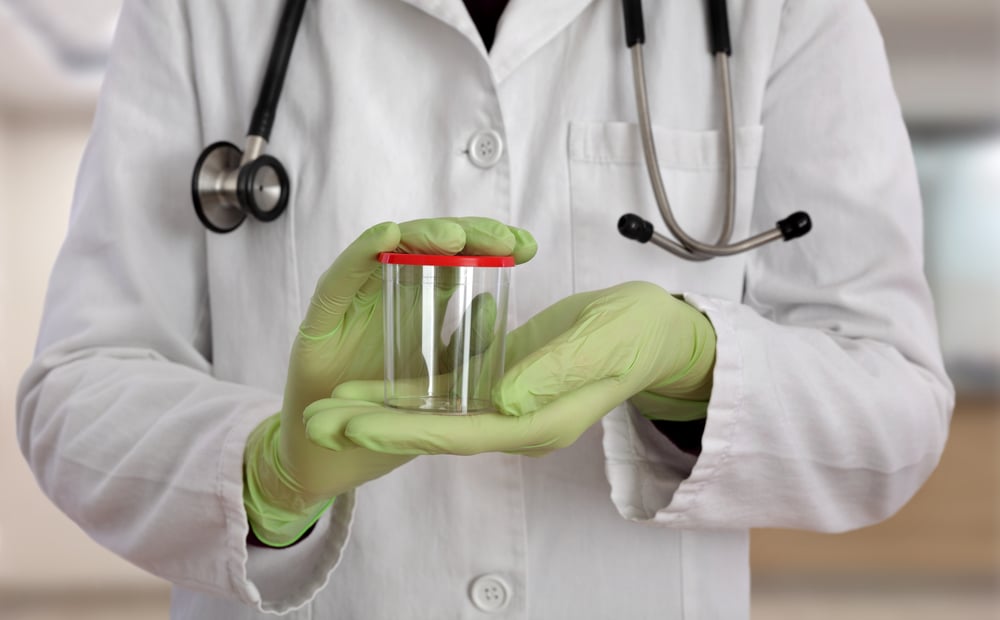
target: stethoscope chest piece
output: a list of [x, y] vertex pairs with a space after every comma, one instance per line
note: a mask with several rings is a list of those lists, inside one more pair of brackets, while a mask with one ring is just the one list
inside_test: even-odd
[[288, 205], [290, 186], [288, 174], [278, 159], [269, 155], [261, 155], [256, 159], [241, 167], [237, 179], [237, 195], [239, 202], [257, 219], [264, 222], [272, 221], [280, 216]]
[[203, 151], [196, 164], [192, 178], [192, 197], [197, 216], [208, 229], [218, 233], [227, 233], [239, 227], [248, 215], [265, 222], [275, 220], [288, 206], [290, 188], [289, 177], [280, 162], [272, 156], [262, 155], [244, 164], [244, 153], [232, 143], [222, 141], [212, 144]]
[[[231, 172], [238, 169], [243, 153], [234, 145], [228, 142], [216, 142], [205, 149], [197, 161], [192, 179], [192, 198], [197, 216], [208, 229], [218, 233], [230, 232], [239, 226], [246, 218], [246, 212], [239, 207]], [[227, 192], [226, 186], [228, 181], [232, 185]]]

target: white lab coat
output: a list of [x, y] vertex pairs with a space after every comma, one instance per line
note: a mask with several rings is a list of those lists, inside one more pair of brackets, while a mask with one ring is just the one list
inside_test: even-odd
[[[612, 0], [512, 0], [503, 18], [489, 56], [460, 0], [317, 0], [308, 4], [268, 152], [282, 158], [294, 183], [293, 205], [270, 225], [250, 221], [229, 236], [205, 233], [192, 211], [189, 187], [192, 166], [204, 145], [217, 140], [244, 141], [281, 3], [273, 0], [126, 2], [103, 95], [79, 178], [70, 231], [52, 277], [37, 357], [20, 386], [18, 424], [22, 449], [49, 497], [96, 540], [132, 562], [174, 583], [174, 618], [257, 618], [265, 611], [289, 611], [295, 618], [376, 619], [506, 618], [533, 619], [746, 618], [749, 606], [748, 527], [775, 526], [839, 532], [885, 519], [906, 502], [936, 466], [945, 438], [954, 394], [942, 367], [922, 264], [920, 203], [912, 158], [875, 24], [862, 0], [730, 1], [739, 159], [738, 237], [768, 228], [794, 210], [809, 210], [816, 229], [804, 239], [705, 264], [689, 263], [619, 237], [615, 223], [628, 210], [659, 222], [643, 166], [619, 2]], [[308, 539], [290, 550], [247, 549], [241, 478], [245, 436], [278, 408], [290, 344], [318, 276], [350, 241], [371, 224], [439, 215], [483, 215], [528, 228], [540, 243], [537, 258], [516, 270], [511, 325], [571, 293], [641, 278], [682, 294], [710, 317], [719, 336], [714, 385], [700, 458], [688, 457], [623, 405], [573, 445], [541, 459], [495, 454], [472, 457], [423, 457], [340, 498]], [[650, 96], [662, 169], [680, 221], [703, 239], [716, 236], [724, 194], [720, 99], [700, 1], [646, 2]], [[472, 166], [466, 145], [485, 128], [501, 132], [506, 153], [492, 169]]]

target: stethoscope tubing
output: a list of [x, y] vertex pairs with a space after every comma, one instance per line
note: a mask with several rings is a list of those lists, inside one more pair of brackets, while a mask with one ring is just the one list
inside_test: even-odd
[[[225, 233], [238, 228], [248, 214], [263, 222], [272, 221], [281, 215], [289, 203], [291, 185], [289, 177], [278, 159], [264, 153], [273, 127], [296, 37], [300, 28], [307, 0], [285, 0], [243, 152], [230, 143], [215, 143], [204, 150], [194, 169], [191, 188], [196, 214], [210, 231]], [[812, 228], [808, 215], [797, 213], [778, 223], [777, 228], [731, 244], [736, 211], [738, 167], [732, 83], [729, 61], [732, 52], [726, 0], [706, 0], [711, 49], [717, 63], [722, 93], [727, 157], [725, 207], [719, 236], [715, 244], [704, 243], [688, 234], [677, 222], [661, 176], [651, 119], [642, 49], [645, 39], [641, 0], [622, 0], [626, 42], [631, 54], [637, 111], [646, 166], [657, 207], [674, 240], [656, 233], [650, 223], [635, 215], [625, 215], [619, 220], [618, 229], [624, 236], [644, 243], [648, 241], [684, 259], [696, 261], [742, 253], [782, 238], [789, 240], [807, 233]]]
[[641, 44], [636, 44], [631, 50], [638, 116], [646, 166], [658, 208], [668, 228], [678, 241], [673, 240], [654, 232], [650, 241], [668, 251], [685, 259], [702, 260], [741, 253], [782, 238], [782, 232], [776, 228], [730, 245], [736, 207], [737, 183], [737, 164], [731, 82], [729, 74], [728, 56], [722, 52], [715, 54], [723, 84], [725, 127], [727, 151], [727, 181], [726, 204], [722, 228], [717, 243], [713, 245], [704, 243], [687, 234], [676, 220], [661, 174], [652, 129]]
[[807, 214], [797, 213], [780, 222], [772, 229], [735, 243], [730, 243], [736, 214], [738, 165], [732, 83], [729, 60], [732, 53], [727, 10], [725, 0], [707, 0], [711, 50], [716, 60], [722, 93], [726, 152], [727, 150], [725, 207], [720, 234], [715, 244], [708, 244], [690, 236], [676, 220], [661, 174], [653, 133], [642, 49], [645, 43], [645, 36], [641, 0], [622, 0], [626, 41], [631, 57], [636, 105], [645, 162], [656, 204], [661, 216], [675, 240], [655, 232], [649, 223], [635, 215], [624, 215], [619, 222], [619, 230], [624, 236], [644, 243], [648, 241], [669, 252], [687, 260], [700, 261], [743, 253], [780, 239], [790, 240], [809, 232], [812, 224]]
[[281, 14], [273, 48], [269, 59], [262, 86], [248, 132], [248, 136], [258, 136], [265, 141], [269, 141], [294, 45], [304, 12], [306, 0], [288, 0]]

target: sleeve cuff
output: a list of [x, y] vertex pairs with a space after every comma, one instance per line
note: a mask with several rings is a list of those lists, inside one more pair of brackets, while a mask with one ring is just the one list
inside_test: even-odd
[[348, 539], [355, 502], [355, 493], [351, 491], [338, 497], [329, 511], [317, 521], [311, 534], [292, 547], [282, 548], [253, 547], [247, 550], [246, 576], [249, 582], [255, 586], [259, 593], [257, 608], [261, 611], [281, 614], [301, 607], [309, 603], [328, 582], [342, 555]]
[[349, 537], [355, 502], [354, 491], [340, 495], [324, 516], [317, 521], [311, 534], [293, 547], [281, 549], [251, 546], [246, 542], [250, 532], [243, 500], [243, 455], [248, 436], [264, 419], [273, 414], [274, 407], [248, 415], [233, 427], [223, 447], [218, 478], [218, 493], [226, 518], [226, 534], [229, 559], [226, 564], [232, 590], [239, 599], [262, 612], [282, 614], [306, 606], [325, 585], [340, 559]]
[[700, 455], [696, 457], [682, 451], [630, 406], [620, 407], [605, 417], [603, 421], [607, 476], [610, 484], [612, 501], [623, 518], [638, 522], [651, 522], [673, 527], [693, 527], [698, 525], [690, 515], [699, 504], [701, 495], [729, 466], [732, 441], [738, 425], [743, 395], [742, 377], [743, 361], [733, 325], [732, 302], [711, 299], [695, 295], [685, 295], [685, 300], [708, 316], [716, 329], [717, 345], [712, 394], [709, 402]]

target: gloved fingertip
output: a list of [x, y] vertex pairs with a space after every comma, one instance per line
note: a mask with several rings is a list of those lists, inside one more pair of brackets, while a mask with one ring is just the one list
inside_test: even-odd
[[514, 227], [509, 227], [515, 239], [513, 250], [513, 254], [516, 264], [522, 264], [528, 262], [536, 255], [538, 248], [536, 239], [526, 230]]
[[375, 381], [369, 380], [357, 380], [350, 381], [337, 385], [331, 393], [331, 397], [341, 399], [372, 402], [382, 402], [385, 392], [385, 385], [383, 381], [379, 380]]
[[302, 418], [304, 422], [308, 423], [313, 418], [321, 414], [330, 408], [329, 399], [320, 399], [309, 404], [303, 409]]
[[527, 412], [520, 397], [522, 390], [513, 387], [514, 381], [506, 378], [494, 386], [491, 396], [494, 405], [500, 413], [514, 417], [521, 417]]
[[468, 236], [466, 229], [456, 222], [448, 220], [431, 220], [435, 226], [432, 229], [439, 244], [444, 248], [455, 253], [460, 252], [462, 248], [466, 245]]
[[467, 255], [475, 255], [506, 256], [511, 254], [516, 241], [514, 236], [506, 225], [494, 219], [481, 217], [463, 217], [452, 220], [462, 226], [466, 234], [466, 243], [460, 254]]
[[391, 221], [386, 221], [375, 225], [366, 230], [362, 237], [369, 241], [373, 249], [376, 253], [381, 252], [389, 252], [396, 248], [400, 242], [401, 233], [399, 225]]
[[466, 246], [466, 230], [456, 222], [441, 218], [408, 221], [400, 225], [400, 237], [398, 246], [401, 251], [416, 254], [457, 254]]
[[494, 222], [487, 228], [487, 232], [492, 235], [496, 248], [496, 254], [511, 255], [516, 247], [518, 241], [510, 227], [500, 222]]
[[346, 438], [356, 445], [364, 449], [375, 452], [393, 454], [403, 454], [396, 451], [392, 443], [374, 437], [363, 429], [352, 428], [350, 423], [344, 431]]
[[305, 428], [306, 436], [310, 442], [320, 447], [334, 451], [339, 451], [343, 449], [341, 442], [337, 441], [336, 436], [323, 427], [321, 424], [307, 423]]
[[353, 446], [345, 441], [342, 433], [343, 421], [339, 416], [326, 414], [337, 411], [336, 403], [331, 399], [323, 399], [312, 403], [305, 408], [303, 412], [304, 429], [307, 439], [312, 443], [323, 448], [334, 451], [342, 451]]

